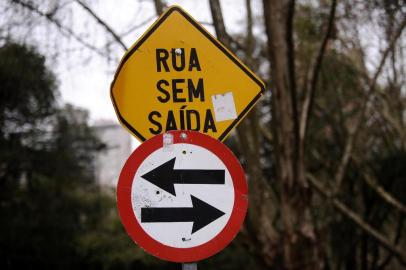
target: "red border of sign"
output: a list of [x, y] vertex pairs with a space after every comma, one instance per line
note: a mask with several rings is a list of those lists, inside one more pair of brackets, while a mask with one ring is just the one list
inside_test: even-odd
[[[124, 166], [121, 172], [117, 188], [117, 204], [121, 220], [129, 236], [139, 245], [149, 253], [159, 258], [170, 261], [177, 262], [195, 262], [209, 257], [220, 251], [230, 243], [238, 232], [244, 220], [248, 205], [247, 186], [244, 172], [240, 164], [234, 155], [224, 144], [209, 136], [198, 132], [190, 131], [170, 131], [174, 136], [174, 144], [179, 143], [187, 143], [197, 145], [206, 148], [220, 158], [229, 171], [233, 182], [235, 198], [232, 212], [228, 221], [222, 231], [209, 241], [201, 245], [190, 248], [176, 248], [165, 245], [157, 241], [148, 235], [142, 228], [138, 222], [134, 214], [131, 201], [131, 189], [134, 176], [142, 162], [152, 153], [158, 149], [163, 147], [163, 134], [155, 136], [141, 144], [130, 156]], [[188, 135], [186, 139], [180, 138], [180, 132], [184, 132]]]

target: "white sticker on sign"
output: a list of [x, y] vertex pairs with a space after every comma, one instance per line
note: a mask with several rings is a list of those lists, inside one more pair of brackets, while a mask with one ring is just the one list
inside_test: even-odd
[[211, 97], [215, 115], [216, 121], [217, 122], [229, 120], [233, 120], [237, 118], [237, 115], [234, 101], [233, 94], [232, 92], [228, 92], [224, 94], [222, 94], [212, 95]]

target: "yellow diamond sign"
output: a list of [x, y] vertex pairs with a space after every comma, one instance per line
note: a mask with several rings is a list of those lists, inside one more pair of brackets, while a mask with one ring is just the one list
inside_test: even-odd
[[171, 6], [125, 54], [117, 70], [111, 86], [111, 98], [120, 122], [141, 141], [170, 130], [195, 130], [211, 136], [222, 141], [256, 103], [264, 91], [264, 84], [259, 78], [187, 13], [177, 6]]

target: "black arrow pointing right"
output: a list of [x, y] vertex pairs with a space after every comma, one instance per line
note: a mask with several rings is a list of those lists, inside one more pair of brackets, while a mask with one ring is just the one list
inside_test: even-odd
[[225, 170], [197, 169], [174, 169], [174, 165], [176, 160], [176, 157], [162, 164], [149, 172], [141, 176], [143, 178], [151, 183], [168, 192], [175, 196], [176, 194], [174, 184], [225, 184]]
[[192, 207], [177, 207], [171, 208], [167, 207], [163, 208], [141, 208], [141, 223], [149, 223], [172, 222], [193, 222], [192, 234], [216, 220], [224, 215], [225, 213], [201, 200], [191, 195]]

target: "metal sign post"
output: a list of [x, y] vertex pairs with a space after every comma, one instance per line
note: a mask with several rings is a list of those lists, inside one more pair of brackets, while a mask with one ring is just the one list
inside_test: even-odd
[[197, 270], [197, 263], [182, 263], [182, 270]]

